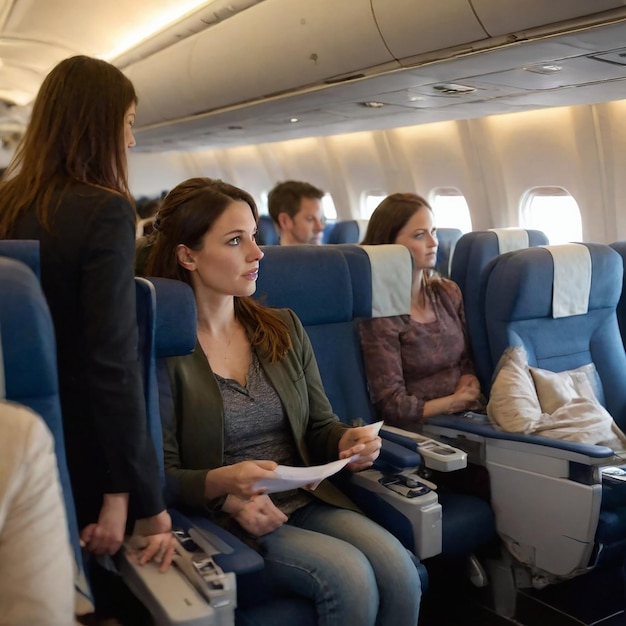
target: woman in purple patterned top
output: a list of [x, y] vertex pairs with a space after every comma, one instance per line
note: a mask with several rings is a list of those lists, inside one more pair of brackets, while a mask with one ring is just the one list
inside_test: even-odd
[[393, 244], [406, 245], [413, 257], [413, 272], [410, 315], [368, 319], [362, 322], [359, 329], [370, 396], [382, 417], [390, 423], [410, 430], [419, 431], [424, 421], [432, 416], [482, 408], [480, 386], [471, 360], [461, 292], [455, 282], [431, 275], [435, 264], [438, 244], [432, 209], [424, 198], [412, 193], [395, 193], [384, 199], [372, 214], [362, 245]]

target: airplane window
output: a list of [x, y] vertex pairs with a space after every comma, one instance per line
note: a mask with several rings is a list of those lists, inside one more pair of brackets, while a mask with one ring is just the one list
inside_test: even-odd
[[537, 229], [543, 231], [547, 236], [551, 244], [560, 244], [575, 241], [583, 241], [581, 214], [576, 200], [563, 188], [535, 188], [526, 193], [521, 210], [521, 225], [525, 228]]
[[387, 193], [380, 191], [374, 191], [370, 192], [363, 192], [360, 210], [360, 217], [363, 219], [369, 219], [376, 208], [380, 203], [383, 200], [387, 197]]
[[472, 223], [469, 208], [464, 195], [458, 189], [452, 188], [447, 189], [439, 188], [433, 191], [430, 195], [430, 201], [435, 217], [435, 223], [438, 228], [457, 228], [464, 233], [472, 231]]
[[326, 219], [332, 221], [337, 219], [337, 213], [335, 205], [331, 194], [327, 193], [321, 198], [322, 208], [323, 212]]
[[268, 191], [263, 191], [260, 195], [260, 201], [257, 206], [258, 211], [259, 215], [269, 215], [268, 204]]

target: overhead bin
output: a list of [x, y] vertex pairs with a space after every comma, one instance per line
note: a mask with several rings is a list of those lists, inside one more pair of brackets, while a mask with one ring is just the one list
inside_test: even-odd
[[488, 33], [493, 37], [515, 33], [533, 28], [583, 17], [618, 8], [623, 8], [626, 4], [626, 0], [478, 0], [471, 0], [474, 11]]
[[502, 46], [516, 40], [513, 35], [542, 26], [542, 36], [564, 30], [569, 21], [606, 11], [606, 20], [625, 11], [626, 0], [308, 0], [263, 0], [228, 18], [124, 68], [134, 82], [141, 102], [138, 117], [139, 128], [243, 106], [317, 87], [413, 66], [428, 61], [452, 57], [469, 50]]
[[490, 37], [477, 18], [468, 0], [403, 0], [372, 0], [372, 10], [384, 41], [395, 58], [399, 60], [438, 50], [442, 50], [485, 39]]
[[379, 71], [399, 67], [383, 42], [372, 14], [369, 0], [336, 1], [266, 0], [230, 18], [127, 67], [125, 71], [136, 86], [142, 106], [139, 112], [140, 125], [145, 125], [254, 101], [306, 87], [362, 74], [375, 68]]

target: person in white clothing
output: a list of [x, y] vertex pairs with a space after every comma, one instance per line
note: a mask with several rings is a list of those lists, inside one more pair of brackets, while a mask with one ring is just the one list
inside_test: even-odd
[[41, 418], [26, 407], [0, 400], [0, 530], [0, 626], [66, 626], [74, 624], [74, 562], [70, 545], [67, 521], [59, 479], [52, 435]]

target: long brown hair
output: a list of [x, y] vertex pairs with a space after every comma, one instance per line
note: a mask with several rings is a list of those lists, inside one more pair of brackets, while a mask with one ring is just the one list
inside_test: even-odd
[[365, 245], [394, 244], [400, 232], [415, 213], [424, 207], [431, 211], [432, 209], [429, 204], [423, 197], [413, 193], [394, 193], [383, 199], [373, 212], [368, 223], [365, 236], [360, 244]]
[[109, 189], [123, 195], [132, 201], [127, 178], [126, 147], [124, 143], [124, 118], [128, 108], [138, 100], [132, 83], [122, 72], [109, 63], [85, 56], [75, 56], [60, 62], [46, 77], [34, 102], [30, 123], [0, 184], [0, 237], [9, 236], [16, 221], [23, 211], [34, 205], [40, 222], [49, 229], [52, 199], [56, 196], [58, 206], [67, 187], [74, 182], [81, 182]]
[[[201, 250], [205, 234], [210, 231], [217, 220], [233, 201], [242, 201], [248, 204], [257, 223], [258, 211], [253, 198], [245, 191], [220, 180], [199, 177], [189, 179], [172, 189], [165, 198], [154, 220], [154, 229], [149, 242], [150, 249], [145, 275], [177, 279], [191, 285], [191, 273], [179, 264], [177, 254], [177, 246], [182, 244], [194, 250]], [[259, 348], [273, 363], [283, 359], [292, 345], [287, 326], [273, 310], [260, 304], [251, 297], [240, 297], [234, 296], [235, 316], [243, 326], [252, 345]]]
[[[399, 233], [415, 213], [424, 208], [432, 212], [432, 208], [422, 196], [412, 193], [394, 193], [382, 200], [370, 217], [364, 238], [360, 245], [372, 245], [391, 244], [395, 243]], [[431, 284], [441, 278], [432, 270], [423, 270], [422, 275], [422, 283], [425, 289], [424, 294], [431, 295]]]

